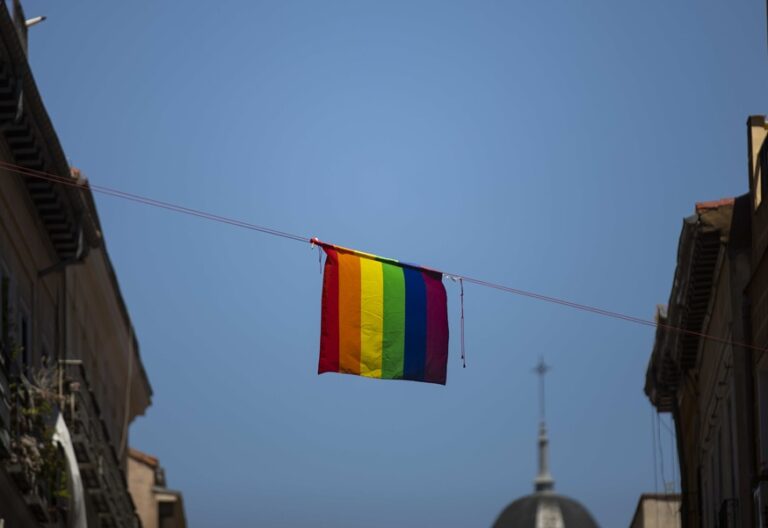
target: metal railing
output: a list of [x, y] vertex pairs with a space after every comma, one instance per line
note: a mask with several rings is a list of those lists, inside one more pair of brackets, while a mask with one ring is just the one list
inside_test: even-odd
[[63, 397], [63, 416], [69, 428], [83, 483], [89, 502], [95, 510], [102, 528], [134, 528], [138, 523], [134, 505], [128, 490], [126, 477], [114, 447], [110, 441], [106, 424], [102, 418], [98, 401], [86, 376], [82, 363], [71, 360], [61, 366], [60, 391]]

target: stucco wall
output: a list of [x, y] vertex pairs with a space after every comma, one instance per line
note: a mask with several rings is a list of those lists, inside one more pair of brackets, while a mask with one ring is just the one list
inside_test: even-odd
[[155, 478], [154, 469], [146, 464], [131, 457], [128, 457], [128, 477], [129, 489], [136, 507], [139, 516], [142, 522], [143, 528], [158, 528], [158, 515], [157, 502], [155, 498], [153, 490], [155, 482]]
[[641, 499], [641, 503], [637, 513], [629, 528], [680, 528], [681, 524], [679, 511], [680, 505], [679, 500], [674, 500], [651, 498], [645, 497]]

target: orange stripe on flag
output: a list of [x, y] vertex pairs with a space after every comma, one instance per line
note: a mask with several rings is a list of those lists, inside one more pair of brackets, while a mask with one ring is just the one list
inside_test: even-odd
[[339, 339], [340, 345], [339, 372], [354, 374], [360, 375], [361, 335], [361, 280], [360, 257], [342, 252], [338, 252], [339, 270]]

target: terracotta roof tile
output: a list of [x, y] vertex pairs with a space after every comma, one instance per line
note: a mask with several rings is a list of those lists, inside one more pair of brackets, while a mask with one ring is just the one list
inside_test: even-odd
[[142, 452], [133, 448], [129, 448], [129, 456], [134, 459], [144, 463], [154, 468], [159, 467], [159, 462], [158, 458]]
[[696, 204], [696, 212], [699, 213], [706, 210], [716, 209], [723, 206], [733, 206], [735, 202], [735, 198], [724, 198], [724, 199], [712, 201], [698, 202]]

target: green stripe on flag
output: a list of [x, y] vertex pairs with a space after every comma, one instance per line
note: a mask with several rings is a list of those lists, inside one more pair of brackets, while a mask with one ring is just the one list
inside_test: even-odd
[[403, 269], [399, 266], [386, 263], [382, 263], [384, 290], [383, 356], [382, 365], [382, 379], [397, 379], [403, 377], [405, 325], [405, 283]]

